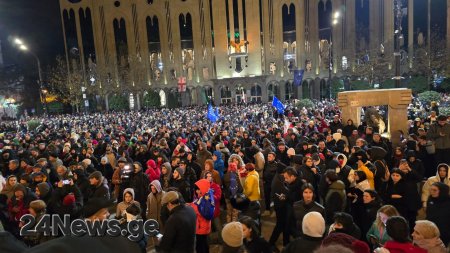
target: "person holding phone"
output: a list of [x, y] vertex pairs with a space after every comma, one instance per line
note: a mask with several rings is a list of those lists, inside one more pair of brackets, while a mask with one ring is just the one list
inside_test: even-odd
[[386, 231], [386, 223], [389, 217], [400, 215], [397, 210], [394, 206], [390, 205], [384, 205], [378, 210], [376, 219], [369, 230], [366, 235], [367, 242], [371, 245], [373, 249], [380, 247], [386, 243], [390, 238]]

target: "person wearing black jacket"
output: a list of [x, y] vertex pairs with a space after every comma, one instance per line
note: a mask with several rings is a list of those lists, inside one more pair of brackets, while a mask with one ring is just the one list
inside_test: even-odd
[[90, 188], [89, 189], [88, 199], [93, 198], [99, 198], [110, 199], [110, 194], [106, 179], [103, 176], [100, 171], [95, 171], [89, 175]]
[[273, 152], [269, 152], [267, 156], [267, 161], [265, 164], [263, 172], [264, 190], [265, 204], [266, 212], [270, 212], [271, 195], [272, 183], [273, 179], [276, 175], [277, 173], [278, 163], [276, 160], [276, 154]]
[[277, 161], [282, 163], [288, 166], [290, 165], [290, 159], [287, 153], [287, 148], [284, 142], [282, 141], [280, 141], [277, 146], [276, 155]]
[[88, 197], [90, 184], [88, 179], [83, 169], [75, 169], [73, 172], [74, 178], [73, 178], [75, 183], [79, 189], [83, 196], [83, 201], [86, 202]]
[[310, 183], [316, 191], [318, 187], [321, 177], [320, 172], [320, 170], [314, 165], [312, 157], [307, 156], [303, 158], [303, 161], [298, 171], [302, 176], [302, 179], [306, 181], [306, 183]]
[[174, 191], [168, 191], [161, 200], [161, 205], [167, 205], [170, 215], [165, 223], [164, 229], [164, 233], [159, 243], [159, 247], [162, 252], [181, 253], [193, 253], [194, 251], [196, 228], [196, 215], [194, 209], [188, 205], [181, 204], [178, 193]]
[[135, 200], [139, 202], [140, 204], [141, 209], [142, 213], [141, 216], [146, 218], [145, 213], [147, 209], [146, 202], [147, 204], [147, 197], [149, 193], [149, 187], [148, 187], [150, 183], [147, 174], [144, 173], [142, 169], [142, 165], [138, 162], [134, 162], [133, 167], [134, 171], [131, 175], [130, 182], [130, 187], [134, 189], [135, 193]]
[[287, 200], [289, 192], [284, 182], [284, 172], [285, 166], [279, 162], [277, 170], [277, 173], [274, 177], [271, 186], [271, 198], [274, 203], [274, 208], [276, 216], [276, 224], [272, 232], [269, 243], [273, 249], [277, 240], [281, 233], [283, 233], [283, 246], [287, 245], [289, 242], [289, 232], [288, 227], [286, 223], [287, 221], [286, 217], [288, 205], [288, 200]]
[[450, 241], [450, 215], [449, 217], [450, 209], [450, 205], [449, 186], [444, 183], [440, 182], [434, 182], [430, 188], [430, 195], [428, 199], [427, 204], [426, 214], [427, 220], [431, 221], [435, 223], [439, 229], [441, 235], [440, 238], [446, 246]]
[[183, 169], [177, 168], [173, 171], [173, 179], [171, 182], [171, 187], [176, 188], [178, 192], [180, 192], [183, 198], [187, 203], [192, 202], [192, 199], [191, 188], [188, 182], [183, 177], [183, 173], [185, 173], [181, 170]]
[[[303, 185], [302, 190], [302, 195], [303, 199], [294, 203], [293, 207], [297, 228], [301, 231], [302, 231], [302, 222], [305, 215], [310, 212], [317, 212], [321, 214], [324, 219], [325, 217], [325, 211], [324, 207], [320, 204], [314, 201], [314, 188], [312, 184], [308, 183], [307, 183]], [[303, 232], [300, 232], [302, 236]]]
[[295, 202], [300, 201], [302, 197], [301, 191], [303, 184], [302, 175], [297, 172], [293, 167], [287, 167], [284, 172], [284, 178], [287, 185], [288, 190], [287, 205], [287, 209], [286, 216], [288, 229], [290, 234], [297, 238], [299, 235], [296, 227], [294, 214], [293, 205]]
[[244, 216], [238, 221], [242, 224], [244, 241], [244, 245], [248, 253], [272, 253], [272, 251], [269, 244], [268, 243], [264, 238], [260, 236], [260, 232], [259, 231], [258, 226], [255, 221], [251, 218], [247, 216]]

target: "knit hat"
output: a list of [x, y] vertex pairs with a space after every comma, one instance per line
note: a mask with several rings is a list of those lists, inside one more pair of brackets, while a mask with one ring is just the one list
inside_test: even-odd
[[243, 235], [242, 224], [239, 222], [230, 222], [224, 226], [221, 233], [223, 241], [225, 242], [225, 244], [231, 247], [239, 247], [243, 245]]
[[46, 207], [46, 203], [42, 200], [35, 200], [30, 202], [29, 207], [35, 211], [37, 213], [39, 213], [45, 210], [47, 206]]
[[37, 185], [38, 190], [39, 188], [40, 196], [41, 198], [45, 196], [49, 193], [50, 189], [50, 187], [47, 182], [42, 182], [38, 184]]
[[172, 202], [180, 198], [179, 197], [179, 196], [177, 192], [175, 191], [171, 191], [167, 192], [162, 198], [161, 201], [161, 205], [163, 205], [167, 203]]
[[325, 231], [325, 221], [321, 214], [318, 212], [309, 212], [303, 217], [302, 226], [302, 230], [305, 235], [313, 237], [322, 237]]
[[93, 162], [89, 159], [85, 159], [81, 162], [83, 163], [87, 166], [90, 166], [92, 163]]
[[109, 161], [107, 157], [105, 156], [104, 155], [101, 159], [101, 163], [102, 162], [108, 163]]
[[185, 175], [184, 174], [184, 170], [179, 167], [178, 167], [174, 170], [177, 171], [180, 175], [181, 176]]
[[102, 176], [102, 173], [99, 171], [95, 171], [93, 172], [89, 175], [89, 179], [94, 178], [98, 180], [101, 180]]
[[294, 156], [295, 155], [295, 151], [294, 148], [289, 148], [287, 151], [287, 155], [290, 156]]
[[122, 157], [120, 157], [117, 162], [119, 163], [123, 162], [121, 163], [126, 163], [127, 162], [126, 158]]
[[74, 194], [70, 193], [71, 194], [67, 194], [63, 199], [63, 205], [66, 206], [72, 206], [75, 202], [75, 198]]

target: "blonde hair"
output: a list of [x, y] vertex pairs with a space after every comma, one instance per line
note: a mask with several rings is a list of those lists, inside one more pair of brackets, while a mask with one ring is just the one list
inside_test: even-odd
[[375, 221], [377, 228], [384, 228], [384, 223], [382, 222], [380, 217], [379, 214], [382, 213], [388, 216], [389, 217], [395, 216], [399, 216], [400, 215], [398, 211], [394, 206], [390, 205], [385, 205], [381, 207], [380, 207], [377, 212], [377, 216]]
[[437, 238], [435, 237], [440, 237], [440, 233], [439, 229], [436, 225], [436, 224], [430, 221], [426, 220], [417, 220], [416, 223], [414, 230], [415, 230], [426, 239]]

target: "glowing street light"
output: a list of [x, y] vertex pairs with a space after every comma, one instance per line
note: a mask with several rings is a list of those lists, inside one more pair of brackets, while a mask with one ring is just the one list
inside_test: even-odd
[[26, 46], [22, 44], [20, 46], [19, 44], [19, 49], [23, 51], [27, 51], [28, 50], [27, 46]]
[[[47, 105], [45, 102], [45, 97], [46, 93], [44, 93], [44, 89], [46, 91], [43, 87], [42, 71], [41, 69], [40, 60], [38, 56], [28, 49], [28, 48], [22, 40], [18, 38], [16, 38], [12, 41], [14, 41], [14, 45], [15, 43], [21, 51], [25, 51], [31, 54], [35, 59], [37, 63], [39, 78], [40, 93], [41, 101], [44, 101], [43, 108], [44, 106], [44, 114], [47, 114]], [[44, 99], [42, 98], [44, 95]]]
[[23, 45], [23, 41], [21, 39], [17, 38], [15, 38], [14, 41], [15, 44], [18, 45]]

